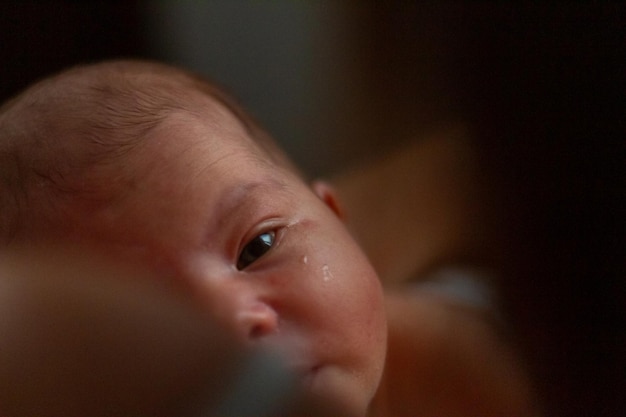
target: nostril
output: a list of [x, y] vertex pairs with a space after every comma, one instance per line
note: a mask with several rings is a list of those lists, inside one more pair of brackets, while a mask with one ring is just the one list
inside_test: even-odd
[[245, 337], [252, 340], [260, 338], [276, 332], [278, 321], [276, 313], [272, 308], [265, 304], [259, 303], [241, 312], [238, 316], [240, 328], [242, 329]]
[[271, 333], [271, 331], [267, 331], [269, 330], [263, 326], [259, 325], [255, 325], [257, 326], [254, 326], [250, 329], [249, 336], [251, 339], [255, 339], [260, 338], [267, 334]]

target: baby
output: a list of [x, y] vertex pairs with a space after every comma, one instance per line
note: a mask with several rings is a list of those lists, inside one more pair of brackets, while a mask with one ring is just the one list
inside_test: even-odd
[[[387, 325], [384, 296], [377, 276], [365, 255], [344, 226], [342, 211], [331, 186], [318, 180], [309, 185], [273, 140], [227, 96], [211, 84], [186, 72], [154, 62], [116, 61], [75, 68], [38, 83], [4, 106], [0, 112], [0, 238], [6, 246], [59, 241], [99, 250], [112, 258], [135, 263], [168, 279], [168, 284], [212, 315], [245, 346], [280, 350], [307, 395], [336, 406], [352, 416], [389, 415], [389, 404], [395, 404], [395, 415], [415, 415], [423, 398], [412, 387], [426, 387], [421, 370], [439, 370], [427, 376], [436, 387], [449, 386], [454, 398], [433, 398], [445, 405], [430, 415], [464, 415], [523, 415], [524, 401], [509, 393], [518, 391], [517, 374], [508, 368], [496, 375], [464, 368], [464, 358], [456, 350], [436, 347], [455, 359], [455, 366], [446, 361], [441, 368], [423, 362], [437, 357], [419, 329], [420, 318], [439, 311], [425, 308], [429, 303], [414, 304], [407, 296], [390, 294], [390, 327], [391, 349], [387, 357]], [[508, 361], [494, 356], [495, 365]], [[387, 362], [386, 382], [380, 382]]]
[[136, 62], [113, 62], [74, 69], [35, 85], [3, 108], [0, 118], [0, 156], [2, 197], [1, 238], [8, 244], [61, 240], [77, 245], [96, 246], [111, 256], [141, 264], [166, 276], [240, 338], [242, 344], [280, 349], [305, 389], [326, 401], [339, 403], [354, 416], [364, 415], [381, 379], [386, 347], [386, 325], [381, 287], [369, 262], [343, 226], [338, 214], [332, 190], [320, 182], [309, 188], [275, 144], [243, 112], [211, 85], [189, 74], [159, 64]]

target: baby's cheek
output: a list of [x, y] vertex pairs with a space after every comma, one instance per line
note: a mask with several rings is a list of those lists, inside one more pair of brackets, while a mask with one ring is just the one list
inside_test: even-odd
[[294, 279], [293, 286], [301, 289], [305, 287], [311, 301], [325, 305], [331, 310], [338, 308], [342, 310], [344, 315], [357, 315], [370, 324], [380, 321], [377, 317], [382, 314], [382, 292], [379, 281], [370, 263], [339, 220], [333, 218], [317, 221], [307, 220], [293, 226], [297, 231], [298, 238], [290, 242], [293, 247], [293, 253], [290, 257], [289, 267]]

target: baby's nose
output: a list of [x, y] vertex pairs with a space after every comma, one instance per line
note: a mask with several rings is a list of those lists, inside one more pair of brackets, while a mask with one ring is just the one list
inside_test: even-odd
[[264, 295], [258, 287], [239, 280], [206, 280], [206, 286], [202, 294], [207, 297], [205, 301], [208, 308], [216, 317], [217, 321], [221, 323], [236, 337], [245, 344], [254, 342], [278, 331], [279, 321], [279, 315], [270, 301], [266, 300]]
[[257, 301], [245, 302], [238, 307], [234, 315], [235, 325], [237, 333], [245, 339], [243, 340], [254, 341], [276, 332], [278, 328], [278, 318], [274, 309], [266, 303], [256, 300]]

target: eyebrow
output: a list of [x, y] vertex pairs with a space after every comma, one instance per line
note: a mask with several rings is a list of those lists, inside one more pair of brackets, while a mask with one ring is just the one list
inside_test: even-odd
[[268, 178], [246, 183], [240, 184], [227, 190], [223, 193], [223, 197], [220, 201], [217, 211], [220, 217], [227, 213], [235, 212], [247, 200], [250, 195], [263, 191], [279, 191], [284, 192], [286, 189], [286, 184], [273, 178]]

